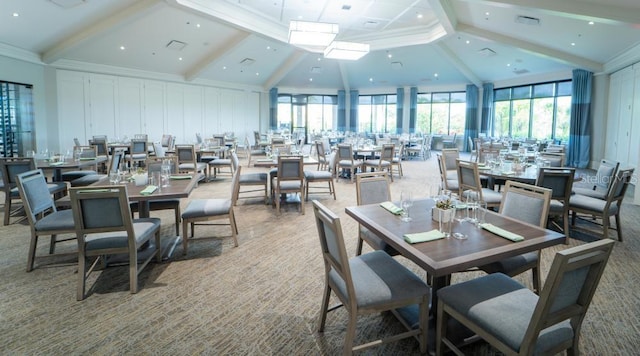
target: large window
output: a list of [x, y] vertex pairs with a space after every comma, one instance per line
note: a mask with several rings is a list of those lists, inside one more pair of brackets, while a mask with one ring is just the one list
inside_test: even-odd
[[337, 96], [319, 95], [298, 95], [280, 94], [278, 98], [277, 129], [287, 129], [293, 132], [298, 132], [311, 133], [332, 130], [337, 126]]
[[358, 132], [396, 133], [397, 129], [396, 111], [397, 105], [397, 95], [378, 95], [368, 96], [364, 95], [359, 97], [358, 116]]
[[308, 98], [307, 106], [308, 124], [308, 128], [310, 132], [318, 132], [332, 130], [337, 126], [337, 96], [332, 96], [310, 95]]
[[545, 139], [553, 139], [567, 142], [569, 135], [570, 114], [571, 106], [571, 81], [557, 82], [536, 84], [524, 86], [496, 89], [494, 93], [495, 106], [494, 115], [493, 136], [504, 137]]
[[443, 134], [443, 135], [464, 134], [466, 109], [466, 92], [453, 92], [451, 93], [420, 93], [417, 97], [417, 115], [416, 130], [424, 133]]

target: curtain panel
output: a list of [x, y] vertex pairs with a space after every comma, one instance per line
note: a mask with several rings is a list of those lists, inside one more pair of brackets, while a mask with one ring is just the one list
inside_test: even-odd
[[337, 95], [337, 130], [343, 132], [347, 130], [346, 115], [346, 94], [345, 90], [338, 90]]
[[349, 127], [349, 131], [356, 132], [358, 131], [358, 114], [359, 94], [359, 90], [350, 90], [350, 108]]
[[395, 133], [399, 134], [402, 133], [403, 124], [404, 102], [404, 88], [397, 88], [396, 95], [396, 124]]
[[409, 132], [411, 133], [415, 133], [416, 129], [417, 113], [417, 93], [418, 91], [417, 87], [411, 87], [410, 89], [409, 108]]
[[478, 134], [478, 119], [477, 121], [479, 94], [478, 87], [472, 84], [468, 84], [466, 88], [466, 118], [465, 122], [464, 143], [465, 151], [471, 151], [472, 147], [470, 147], [468, 138], [477, 138]]
[[493, 83], [483, 83], [483, 94], [482, 109], [481, 118], [480, 133], [485, 133], [488, 137], [493, 136], [493, 122], [494, 100], [494, 87]]
[[589, 165], [590, 157], [591, 125], [591, 118], [592, 82], [593, 73], [580, 69], [573, 70], [572, 87], [572, 95], [569, 142], [567, 153], [567, 165], [578, 168], [585, 168]]
[[276, 88], [272, 88], [269, 92], [269, 128], [272, 130], [277, 130], [277, 117], [278, 95], [278, 89]]

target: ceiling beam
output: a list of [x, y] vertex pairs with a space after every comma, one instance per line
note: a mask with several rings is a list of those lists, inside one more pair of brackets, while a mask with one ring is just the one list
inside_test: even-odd
[[445, 32], [450, 35], [455, 33], [455, 29], [457, 25], [457, 17], [449, 1], [443, 0], [429, 0], [429, 3], [436, 17], [439, 21]]
[[277, 68], [264, 84], [263, 87], [264, 90], [269, 90], [275, 86], [292, 70], [302, 61], [308, 56], [308, 52], [296, 49], [284, 62], [281, 66]]
[[511, 8], [520, 7], [532, 9], [539, 11], [548, 12], [560, 16], [576, 19], [592, 20], [609, 24], [640, 25], [640, 19], [637, 8], [628, 8], [601, 3], [598, 4], [589, 2], [572, 0], [468, 0], [462, 1], [486, 3], [497, 6]]
[[504, 45], [509, 45], [527, 52], [573, 66], [589, 70], [598, 73], [603, 71], [603, 64], [581, 57], [564, 52], [549, 48], [518, 39], [493, 32], [477, 28], [463, 23], [459, 23], [457, 29], [459, 31], [483, 39], [500, 43]]
[[185, 72], [185, 81], [193, 81], [205, 70], [212, 65], [226, 53], [242, 43], [252, 35], [246, 32], [241, 31], [233, 37], [228, 40], [222, 45], [211, 52], [201, 60]]
[[455, 66], [469, 81], [478, 87], [482, 87], [482, 81], [462, 60], [450, 49], [442, 42], [438, 42], [434, 47], [444, 56], [449, 60], [451, 64]]
[[166, 6], [166, 2], [159, 0], [142, 0], [136, 2], [131, 6], [89, 26], [74, 32], [74, 34], [64, 39], [45, 51], [42, 55], [42, 61], [47, 64], [51, 64], [57, 60], [62, 58], [70, 51], [83, 43], [94, 39], [113, 29], [117, 28], [123, 24], [135, 20], [161, 6]]

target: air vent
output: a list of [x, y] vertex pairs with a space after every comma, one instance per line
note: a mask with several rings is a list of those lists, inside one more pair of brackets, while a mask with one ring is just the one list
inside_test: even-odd
[[488, 57], [495, 55], [496, 55], [496, 52], [489, 48], [484, 48], [478, 51], [478, 52], [481, 56]]
[[395, 62], [391, 62], [391, 68], [395, 70], [399, 70], [402, 69], [403, 65], [402, 62], [397, 61]]
[[187, 44], [184, 42], [179, 41], [175, 40], [171, 40], [166, 46], [167, 49], [178, 51], [181, 51]]
[[515, 20], [515, 22], [528, 25], [539, 25], [540, 23], [540, 19], [538, 18], [527, 16], [522, 15], [518, 15]]
[[245, 58], [238, 63], [243, 66], [248, 66], [252, 65], [255, 61], [254, 59], [249, 58]]
[[51, 2], [56, 5], [66, 9], [74, 7], [78, 5], [86, 3], [86, 0], [48, 0]]
[[379, 22], [375, 21], [366, 21], [365, 23], [364, 21], [363, 27], [367, 29], [375, 29], [379, 26]]
[[517, 69], [512, 72], [515, 74], [520, 75], [525, 74], [530, 72], [526, 69]]
[[316, 66], [311, 68], [310, 72], [314, 74], [320, 74], [322, 73], [322, 69], [323, 68], [319, 67]]

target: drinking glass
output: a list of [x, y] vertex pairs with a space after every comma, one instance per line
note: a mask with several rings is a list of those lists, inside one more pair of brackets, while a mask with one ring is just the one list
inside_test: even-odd
[[487, 210], [487, 203], [484, 201], [480, 200], [476, 202], [476, 223], [478, 226], [485, 223], [485, 217]]
[[401, 191], [401, 207], [403, 210], [401, 217], [401, 221], [408, 222], [412, 220], [410, 216], [410, 208], [411, 208], [413, 204], [413, 200], [411, 192], [407, 191], [403, 191], [402, 193]]
[[468, 221], [472, 223], [476, 223], [477, 219], [476, 215], [477, 199], [476, 195], [472, 192], [471, 192], [467, 195], [466, 206], [467, 204], [468, 213], [466, 221]]
[[119, 184], [120, 180], [120, 177], [118, 172], [116, 171], [111, 171], [109, 175], [109, 180], [112, 185], [114, 185]]
[[452, 226], [455, 213], [455, 209], [438, 209], [439, 217], [439, 231], [443, 234], [445, 238], [449, 238], [451, 235]]

